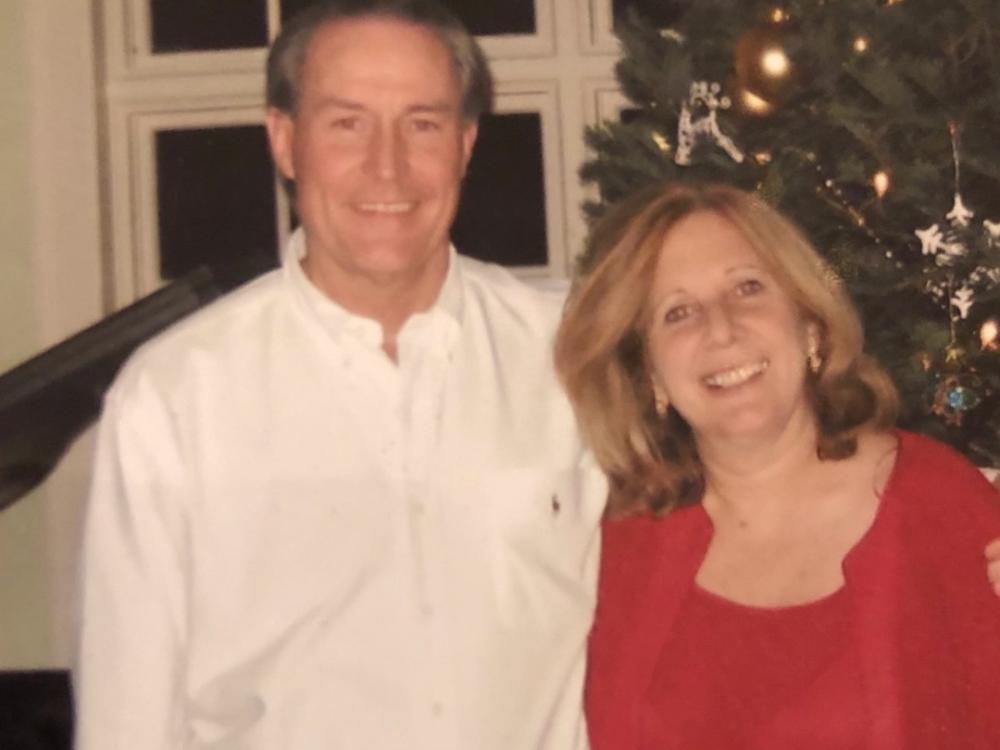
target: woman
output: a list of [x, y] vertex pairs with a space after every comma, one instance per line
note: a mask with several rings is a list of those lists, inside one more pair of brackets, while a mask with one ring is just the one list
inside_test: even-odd
[[764, 203], [730, 187], [673, 185], [646, 191], [611, 211], [592, 234], [596, 261], [574, 289], [556, 345], [556, 363], [587, 438], [610, 479], [609, 520], [605, 523], [599, 604], [591, 639], [587, 694], [588, 721], [594, 750], [645, 748], [907, 748], [1000, 747], [1000, 603], [983, 572], [982, 547], [1000, 533], [1000, 494], [956, 453], [926, 438], [892, 429], [898, 403], [884, 370], [862, 353], [862, 327], [841, 285], [797, 230]]

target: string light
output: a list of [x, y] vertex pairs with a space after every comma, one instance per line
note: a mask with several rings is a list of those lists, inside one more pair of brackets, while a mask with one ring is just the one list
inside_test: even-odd
[[981, 350], [994, 350], [998, 348], [998, 335], [1000, 335], [1000, 327], [996, 318], [988, 318], [982, 325], [979, 332], [981, 345]]
[[858, 36], [853, 43], [853, 48], [856, 53], [861, 54], [866, 53], [869, 47], [869, 43], [868, 39], [862, 36]]
[[881, 198], [888, 192], [891, 184], [890, 177], [887, 171], [881, 170], [873, 174], [872, 183], [878, 197]]
[[782, 23], [788, 19], [788, 15], [781, 7], [777, 7], [772, 10], [771, 16], [771, 20], [775, 23]]
[[660, 151], [665, 153], [670, 151], [671, 145], [667, 139], [659, 132], [652, 132], [651, 138]]

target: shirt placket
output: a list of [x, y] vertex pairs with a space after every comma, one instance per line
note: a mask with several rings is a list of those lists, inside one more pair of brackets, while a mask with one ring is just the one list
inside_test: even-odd
[[458, 748], [457, 709], [454, 698], [454, 675], [448, 643], [449, 614], [442, 580], [443, 550], [448, 542], [444, 533], [446, 525], [435, 479], [435, 473], [448, 469], [437, 460], [448, 360], [439, 340], [418, 348], [412, 360], [404, 362], [402, 410], [406, 416], [403, 426], [404, 443], [403, 472], [414, 585], [414, 608], [417, 624], [416, 631], [421, 639], [418, 674], [412, 686], [414, 713], [421, 744], [429, 749]]

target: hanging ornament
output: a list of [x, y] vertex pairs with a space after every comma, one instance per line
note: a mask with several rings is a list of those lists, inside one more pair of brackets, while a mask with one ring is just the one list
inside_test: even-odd
[[946, 218], [949, 219], [953, 226], [960, 227], [967, 227], [970, 220], [975, 214], [964, 205], [960, 194], [956, 192], [954, 198], [953, 206], [950, 212], [946, 214]]
[[1000, 221], [995, 222], [988, 220], [983, 220], [983, 226], [987, 233], [988, 237], [988, 243], [992, 246], [1000, 244]]
[[707, 138], [715, 143], [726, 152], [733, 161], [741, 164], [744, 159], [744, 154], [729, 137], [722, 133], [718, 125], [717, 114], [719, 109], [728, 109], [732, 104], [727, 96], [719, 96], [722, 87], [717, 82], [697, 81], [691, 83], [689, 97], [683, 104], [678, 123], [677, 148], [674, 160], [676, 164], [683, 166], [690, 165], [692, 151], [698, 139]]
[[670, 151], [671, 145], [667, 139], [660, 133], [655, 131], [651, 134], [651, 138], [660, 151], [666, 153]]
[[982, 350], [997, 350], [998, 346], [998, 336], [1000, 336], [1000, 326], [996, 317], [990, 317], [980, 326], [979, 334]]
[[965, 354], [965, 351], [959, 346], [953, 343], [946, 348], [945, 353], [945, 363], [959, 363]]
[[973, 376], [947, 375], [941, 379], [935, 391], [931, 411], [944, 419], [947, 424], [958, 426], [962, 424], [965, 413], [975, 408], [981, 401], [978, 379]]
[[679, 43], [683, 43], [685, 39], [684, 36], [674, 29], [670, 28], [664, 28], [659, 30], [659, 33], [662, 38], [674, 41]]
[[950, 304], [958, 310], [961, 319], [966, 319], [970, 309], [974, 302], [975, 298], [973, 290], [967, 286], [963, 286], [954, 292], [950, 300]]
[[[952, 145], [955, 185], [952, 209], [946, 214], [950, 227], [943, 229], [937, 222], [923, 229], [917, 229], [914, 233], [920, 241], [922, 254], [934, 256], [935, 265], [941, 267], [955, 267], [957, 259], [968, 255], [970, 251], [966, 243], [971, 231], [968, 226], [975, 213], [964, 205], [960, 191], [960, 145], [961, 125], [953, 121], [948, 124]], [[958, 321], [967, 319], [969, 312], [976, 300], [976, 293], [1000, 283], [1000, 268], [993, 266], [977, 265], [966, 277], [960, 278], [949, 277], [946, 290], [938, 283], [928, 282], [926, 289], [940, 301], [948, 300], [946, 306], [953, 332]], [[1000, 223], [984, 220], [983, 224], [990, 246], [1000, 237]]]
[[772, 23], [748, 30], [737, 40], [734, 51], [734, 65], [738, 86], [772, 105], [778, 103], [788, 95], [793, 75], [793, 65], [786, 48], [786, 28], [783, 24]]

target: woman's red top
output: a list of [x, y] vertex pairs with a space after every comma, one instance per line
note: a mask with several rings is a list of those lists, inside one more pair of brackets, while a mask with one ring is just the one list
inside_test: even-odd
[[[1000, 749], [1000, 601], [987, 580], [983, 547], [1000, 533], [1000, 494], [961, 455], [927, 438], [900, 431], [896, 463], [871, 529], [844, 561], [845, 584], [839, 594], [817, 604], [812, 612], [781, 613], [780, 623], [752, 624], [752, 614], [698, 590], [694, 581], [712, 536], [712, 525], [700, 505], [660, 518], [631, 518], [605, 522], [597, 612], [589, 648], [586, 707], [592, 750], [641, 750], [674, 747], [737, 747], [741, 750], [860, 747], [878, 750]], [[836, 744], [836, 732], [843, 730], [843, 745]]]

